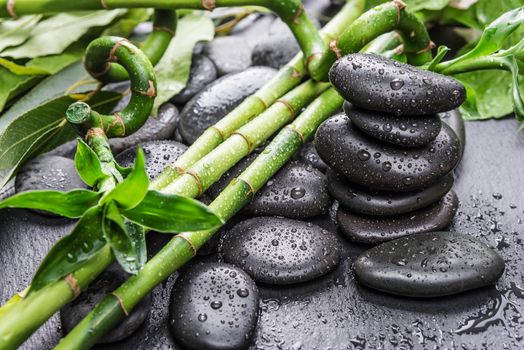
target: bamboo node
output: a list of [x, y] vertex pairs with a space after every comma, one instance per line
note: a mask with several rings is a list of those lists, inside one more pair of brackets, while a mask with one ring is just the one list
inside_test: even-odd
[[17, 0], [8, 0], [6, 5], [7, 11], [11, 17], [16, 18], [18, 17], [15, 10], [15, 1]]
[[185, 174], [187, 174], [194, 178], [196, 182], [198, 190], [198, 194], [194, 197], [198, 197], [202, 195], [203, 191], [203, 186], [200, 178], [198, 174], [191, 170], [187, 170], [186, 169]]
[[68, 284], [74, 295], [73, 299], [76, 299], [81, 292], [81, 289], [76, 278], [71, 274], [67, 274], [69, 275], [65, 276], [64, 281]]
[[185, 233], [181, 233], [175, 236], [178, 237], [184, 240], [191, 247], [192, 251], [192, 255], [195, 256], [197, 252], [196, 246], [194, 244], [191, 239], [191, 238], [185, 236]]
[[330, 50], [334, 52], [336, 55], [337, 59], [341, 57], [342, 57], [342, 51], [337, 46], [338, 40], [336, 39], [332, 39], [334, 40], [330, 40], [329, 45]]
[[118, 40], [111, 49], [109, 54], [108, 61], [109, 62], [117, 62], [118, 60], [118, 59], [116, 55], [116, 50], [120, 47], [126, 45], [127, 39], [120, 39], [122, 40]]
[[300, 78], [302, 78], [302, 73], [293, 67], [292, 70], [292, 72], [291, 77], [295, 79]]
[[107, 132], [113, 127], [117, 124], [120, 124], [122, 132], [121, 133], [119, 136], [125, 136], [126, 132], [126, 128], [122, 117], [120, 113], [119, 112], [115, 112], [114, 114], [115, 120], [110, 124], [109, 124], [107, 128]]
[[396, 8], [397, 14], [397, 27], [400, 22], [401, 12], [407, 5], [402, 1], [400, 0], [392, 0], [393, 3]]
[[246, 180], [242, 178], [236, 178], [236, 181], [240, 181], [247, 185], [249, 187], [249, 191], [247, 193], [248, 196], [253, 197], [255, 193], [254, 187]]
[[304, 12], [304, 7], [302, 3], [301, 4], [299, 8], [296, 13], [295, 13], [291, 19], [292, 22], [296, 24], [300, 23], [299, 22], [299, 18]]
[[302, 145], [303, 144], [305, 143], [305, 138], [303, 134], [297, 129], [295, 125], [291, 124], [290, 124], [286, 126], [286, 128], [294, 132], [299, 136]]
[[267, 108], [267, 105], [265, 101], [260, 97], [255, 94], [256, 95], [252, 95], [252, 97], [258, 100], [262, 105], [264, 110], [268, 109]]
[[212, 127], [211, 125], [208, 129], [213, 131], [218, 134], [221, 140], [221, 142], [225, 140], [224, 134], [223, 133], [219, 128], [214, 125]]
[[103, 129], [96, 127], [97, 128], [92, 128], [87, 131], [85, 138], [87, 140], [92, 137], [101, 136], [105, 137], [105, 133]]
[[128, 310], [126, 308], [122, 299], [116, 292], [109, 293], [116, 298], [119, 305], [125, 316], [127, 317], [129, 314]]
[[245, 141], [248, 147], [248, 152], [251, 153], [253, 146], [252, 142], [250, 141], [248, 137], [240, 132], [236, 131], [237, 132], [233, 132], [232, 135], [237, 135], [243, 138]]
[[277, 103], [281, 103], [288, 109], [291, 114], [291, 118], [294, 119], [296, 115], [296, 111], [290, 103], [284, 100], [280, 99], [274, 102]]
[[144, 91], [132, 89], [132, 91], [133, 91], [143, 96], [151, 97], [155, 97], [156, 95], [155, 89], [153, 81], [149, 80], [148, 82], [149, 86], [147, 91]]
[[107, 3], [106, 0], [100, 0], [100, 1], [102, 8], [107, 10], [110, 9], [110, 8]]
[[107, 62], [104, 64], [104, 68], [103, 70], [99, 72], [95, 72], [91, 71], [88, 69], [87, 68], [84, 60], [84, 66], [86, 70], [90, 73], [92, 77], [97, 78], [106, 74], [110, 70], [111, 66], [109, 62]]
[[172, 168], [175, 170], [178, 175], [182, 175], [186, 172], [184, 168], [183, 167], [179, 165], [176, 162], [172, 164]]
[[426, 47], [416, 52], [416, 54], [418, 54], [430, 51], [431, 50], [436, 46], [434, 42], [430, 41]]
[[213, 11], [216, 7], [216, 1], [214, 0], [201, 0], [202, 7], [207, 10], [209, 11]]
[[153, 31], [160, 31], [168, 33], [174, 37], [176, 34], [177, 33], [173, 30], [167, 27], [163, 26], [154, 26], [153, 29]]

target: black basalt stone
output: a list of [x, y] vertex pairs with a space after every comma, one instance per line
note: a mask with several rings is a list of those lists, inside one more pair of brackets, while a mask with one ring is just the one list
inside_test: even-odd
[[466, 138], [465, 123], [459, 110], [460, 109], [456, 109], [451, 111], [440, 113], [439, 114], [441, 121], [447, 124], [455, 133], [460, 141], [461, 146], [460, 151], [460, 157], [462, 158], [463, 153], [465, 148]]
[[254, 93], [275, 75], [276, 70], [266, 67], [252, 67], [239, 73], [232, 74], [222, 77], [206, 87], [193, 97], [185, 106], [180, 115], [180, 124], [178, 129], [184, 140], [190, 144], [194, 142], [208, 127], [214, 124], [235, 108], [248, 96]]
[[217, 71], [212, 61], [206, 57], [198, 54], [193, 56], [189, 78], [189, 79], [184, 89], [174, 96], [171, 101], [175, 103], [184, 103], [189, 100], [206, 86], [212, 82], [217, 78]]
[[[131, 276], [121, 270], [116, 266], [112, 266], [101, 274], [94, 283], [93, 283], [73, 301], [62, 308], [60, 312], [60, 318], [63, 329], [65, 333], [69, 333], [107, 294], [112, 292], [128, 279]], [[112, 329], [100, 338], [97, 343], [102, 344], [117, 342], [130, 336], [147, 319], [151, 306], [151, 295], [147, 294], [133, 309], [116, 327]]]
[[393, 216], [385, 216], [381, 217], [356, 214], [350, 212], [340, 207], [337, 214], [337, 222], [342, 233], [352, 241], [365, 244], [376, 244], [409, 235], [441, 230], [447, 227], [453, 219], [456, 213], [459, 204], [457, 195], [452, 190], [439, 201], [429, 206], [409, 213]]
[[303, 146], [297, 154], [297, 159], [308, 165], [310, 165], [315, 168], [323, 172], [326, 172], [327, 166], [322, 160], [318, 154], [314, 145], [313, 142], [308, 142]]
[[359, 186], [348, 182], [341, 176], [329, 169], [327, 173], [329, 191], [332, 196], [339, 201], [341, 206], [353, 213], [375, 216], [389, 216], [407, 213], [427, 206], [441, 199], [453, 187], [453, 174], [447, 175], [428, 187], [418, 191], [402, 192], [370, 191]]
[[[184, 153], [187, 148], [186, 146], [175, 141], [167, 141], [151, 141], [142, 143], [141, 146], [144, 152], [146, 162], [145, 162], [147, 174], [151, 180], [158, 175], [166, 166], [174, 162], [178, 157]], [[117, 155], [115, 158], [119, 165], [126, 167], [131, 167], [133, 166], [136, 154], [136, 148], [133, 147], [126, 150]]]
[[226, 37], [219, 37], [205, 45], [203, 53], [213, 62], [216, 67], [219, 76], [242, 71], [251, 66], [251, 49], [247, 43], [243, 38], [231, 36]]
[[176, 281], [172, 291], [170, 305], [170, 324], [175, 340], [187, 349], [204, 350], [220, 349], [225, 350], [243, 349], [247, 348], [257, 322], [259, 297], [257, 287], [250, 277], [243, 271], [231, 265], [222, 263], [200, 263], [191, 267]]
[[359, 107], [370, 110], [392, 113], [399, 115], [428, 115], [447, 111], [457, 108], [464, 102], [466, 95], [465, 87], [453, 78], [427, 71], [383, 57], [371, 54], [350, 54], [337, 60], [330, 70], [329, 77], [331, 82], [337, 90], [346, 100]]
[[414, 148], [401, 148], [378, 141], [372, 139], [355, 128], [348, 117], [344, 115], [336, 115], [323, 123], [316, 132], [315, 139], [315, 146], [323, 161], [351, 182], [374, 190], [393, 191], [411, 191], [429, 186], [448, 173], [457, 165], [460, 155], [460, 143], [456, 135], [446, 124], [442, 124], [442, 129], [437, 138], [424, 147]]
[[297, 162], [293, 162], [288, 164], [283, 168], [257, 192], [252, 201], [245, 207], [244, 212], [250, 214], [258, 216], [262, 215], [269, 216], [281, 216], [289, 218], [302, 219], [321, 215], [327, 213], [331, 205], [332, 201], [328, 193], [326, 176], [318, 170]]
[[367, 251], [358, 257], [353, 266], [358, 281], [363, 285], [389, 293], [400, 295], [416, 297], [435, 297], [449, 295], [489, 285], [494, 284], [504, 271], [504, 262], [497, 252], [474, 237], [450, 232], [432, 232], [402, 238], [382, 244]]
[[312, 224], [294, 220], [276, 217], [258, 217], [241, 222], [225, 233], [219, 247], [219, 252], [226, 262], [239, 266], [252, 276], [255, 281], [264, 283], [284, 285], [307, 281], [323, 275], [332, 270], [338, 263], [340, 255], [337, 238], [334, 234]]
[[397, 116], [389, 113], [372, 111], [362, 109], [355, 106], [346, 101], [344, 105], [344, 111], [358, 129], [371, 137], [385, 142], [403, 147], [418, 147], [426, 145], [436, 138], [441, 129], [441, 120], [437, 114], [422, 116]]
[[285, 65], [301, 50], [295, 38], [291, 35], [272, 35], [260, 41], [253, 49], [251, 60], [254, 65], [266, 66], [278, 69]]

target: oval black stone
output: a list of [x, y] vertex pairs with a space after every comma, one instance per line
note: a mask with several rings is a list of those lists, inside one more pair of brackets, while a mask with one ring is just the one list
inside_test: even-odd
[[357, 128], [371, 137], [385, 142], [404, 147], [418, 147], [426, 145], [436, 138], [441, 130], [441, 120], [437, 114], [422, 116], [398, 116], [383, 112], [370, 111], [358, 108], [346, 101], [344, 105], [344, 110], [346, 114]]
[[446, 232], [433, 232], [401, 238], [382, 244], [367, 251], [358, 257], [353, 266], [358, 281], [363, 285], [389, 293], [400, 295], [418, 297], [435, 297], [449, 295], [489, 285], [494, 284], [504, 271], [504, 261], [495, 250], [473, 237], [456, 233]]
[[[65, 333], [69, 333], [92, 310], [107, 294], [112, 292], [128, 279], [130, 275], [120, 270], [118, 266], [114, 265], [105, 271], [84, 291], [73, 301], [62, 308], [60, 312], [60, 318], [63, 329]], [[147, 294], [133, 309], [117, 326], [106, 333], [98, 340], [97, 344], [102, 344], [116, 342], [129, 337], [134, 331], [138, 329], [147, 318], [151, 307], [151, 295]]]
[[318, 170], [297, 162], [292, 162], [283, 167], [272, 179], [267, 182], [265, 186], [258, 191], [252, 201], [244, 208], [244, 212], [258, 216], [262, 215], [269, 216], [280, 216], [291, 218], [302, 219], [322, 215], [327, 213], [331, 205], [332, 201], [328, 193], [326, 176]]
[[351, 182], [364, 186], [373, 190], [394, 191], [410, 191], [426, 187], [434, 183], [443, 176], [449, 173], [458, 163], [460, 154], [460, 143], [456, 135], [446, 124], [442, 124], [442, 129], [437, 138], [426, 146], [417, 148], [400, 148], [377, 141], [370, 138], [355, 128], [347, 116], [343, 115], [337, 115], [324, 122], [317, 131], [315, 137], [315, 145], [318, 152], [324, 161], [338, 173], [342, 174]]
[[[158, 175], [166, 166], [172, 163], [185, 152], [187, 148], [186, 146], [175, 141], [155, 141], [145, 142], [141, 144], [145, 157], [146, 170], [150, 179], [152, 179]], [[133, 167], [137, 149], [134, 147], [126, 150], [117, 155], [115, 158], [118, 164], [124, 167]]]
[[297, 155], [297, 159], [308, 165], [310, 165], [319, 170], [325, 173], [328, 167], [322, 160], [318, 154], [313, 142], [308, 142], [301, 148]]
[[332, 270], [338, 263], [340, 256], [337, 239], [334, 233], [329, 232], [315, 225], [300, 221], [276, 217], [258, 217], [241, 222], [225, 233], [219, 247], [219, 251], [225, 261], [240, 267], [250, 274], [255, 281], [271, 284], [290, 284], [307, 281], [323, 275]]
[[327, 173], [329, 191], [332, 196], [339, 201], [340, 205], [347, 209], [353, 213], [375, 216], [389, 216], [407, 213], [427, 206], [439, 200], [452, 188], [454, 180], [453, 174], [449, 174], [428, 187], [419, 191], [403, 192], [370, 191], [359, 186], [348, 182], [341, 176], [329, 169]]
[[337, 222], [343, 234], [351, 240], [359, 243], [368, 244], [376, 244], [405, 236], [440, 230], [446, 228], [452, 221], [456, 213], [459, 204], [457, 194], [452, 190], [439, 201], [427, 207], [408, 213], [395, 216], [384, 217], [370, 216], [351, 213], [343, 208], [339, 208], [337, 214]]
[[217, 72], [216, 68], [211, 60], [205, 56], [197, 54], [193, 56], [189, 78], [185, 88], [172, 98], [171, 101], [175, 103], [184, 103], [189, 100], [206, 86], [212, 82], [217, 78]]
[[345, 99], [359, 107], [370, 110], [392, 113], [399, 115], [428, 115], [447, 111], [457, 108], [464, 102], [466, 95], [465, 87], [456, 80], [452, 78], [421, 69], [386, 58], [371, 54], [350, 54], [337, 60], [330, 70], [329, 79], [336, 89]]
[[253, 48], [252, 57], [252, 61], [253, 65], [268, 66], [277, 69], [282, 67], [288, 63], [301, 49], [293, 35], [290, 32], [289, 35], [272, 35], [262, 40]]
[[170, 324], [175, 340], [187, 349], [203, 350], [210, 349], [246, 349], [257, 322], [259, 297], [257, 287], [250, 277], [243, 271], [231, 265], [220, 263], [200, 263], [191, 267], [176, 281], [172, 291], [170, 305]]
[[457, 136], [459, 140], [461, 145], [460, 152], [461, 159], [465, 148], [466, 138], [465, 123], [459, 110], [460, 109], [456, 109], [451, 111], [445, 112], [439, 114], [441, 121], [445, 123], [454, 131]]
[[180, 115], [180, 124], [178, 128], [184, 140], [190, 144], [194, 142], [208, 127], [214, 124], [230, 112], [246, 98], [254, 93], [275, 75], [276, 70], [266, 67], [252, 67], [242, 72], [225, 76], [217, 80], [202, 90], [191, 99], [185, 106]]
[[213, 62], [217, 69], [219, 76], [242, 71], [251, 66], [251, 49], [247, 43], [243, 38], [231, 36], [225, 37], [218, 37], [204, 46], [204, 54]]

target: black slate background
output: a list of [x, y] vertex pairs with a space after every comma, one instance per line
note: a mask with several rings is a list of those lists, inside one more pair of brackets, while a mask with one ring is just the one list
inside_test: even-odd
[[[341, 238], [346, 260], [335, 271], [324, 277], [303, 285], [281, 288], [262, 286], [258, 327], [251, 349], [427, 349], [447, 348], [468, 349], [524, 349], [524, 185], [524, 134], [518, 131], [519, 125], [511, 117], [500, 121], [467, 122], [467, 145], [464, 158], [457, 172], [455, 187], [461, 202], [459, 211], [450, 230], [471, 234], [496, 247], [506, 262], [506, 271], [496, 287], [490, 287], [450, 297], [426, 300], [403, 298], [372, 291], [356, 284], [350, 270], [351, 261], [363, 248], [352, 244]], [[4, 303], [11, 295], [23, 289], [30, 281], [32, 274], [52, 243], [71, 229], [74, 223], [65, 219], [48, 218], [23, 210], [0, 210], [0, 303]], [[176, 274], [153, 291], [154, 306], [146, 323], [129, 339], [103, 349], [180, 349], [174, 343], [168, 329], [166, 311], [172, 284], [176, 278]], [[60, 324], [56, 314], [20, 348], [25, 349], [51, 349], [61, 336]], [[152, 252], [161, 245], [162, 238], [153, 235], [148, 238]], [[328, 217], [313, 220], [331, 229], [335, 228]], [[217, 259], [213, 255], [205, 259]]]

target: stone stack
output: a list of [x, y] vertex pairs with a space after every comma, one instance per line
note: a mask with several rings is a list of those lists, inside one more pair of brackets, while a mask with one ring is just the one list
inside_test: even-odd
[[[337, 215], [337, 222], [342, 232], [351, 240], [362, 243], [375, 244], [407, 235], [440, 230], [449, 225], [455, 215], [458, 205], [458, 199], [453, 189], [453, 170], [461, 160], [464, 144], [463, 127], [460, 116], [455, 110], [465, 100], [465, 89], [460, 83], [451, 78], [423, 70], [378, 56], [363, 54], [352, 54], [339, 59], [330, 70], [330, 79], [333, 85], [346, 100], [343, 114], [336, 115], [322, 124], [315, 135], [315, 145], [320, 156], [328, 166], [328, 184], [330, 192], [340, 203]], [[452, 119], [456, 130], [441, 120]]]

